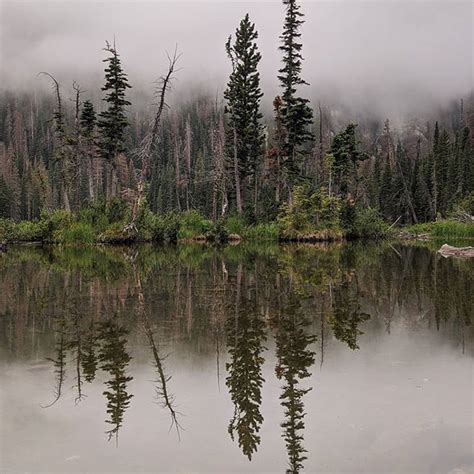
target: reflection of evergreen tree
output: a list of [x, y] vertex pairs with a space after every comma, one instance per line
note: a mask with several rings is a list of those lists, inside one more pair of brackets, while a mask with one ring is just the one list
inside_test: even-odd
[[56, 341], [55, 342], [55, 354], [54, 358], [48, 358], [53, 364], [56, 377], [56, 385], [54, 391], [55, 398], [51, 403], [43, 408], [49, 407], [56, 403], [62, 395], [62, 389], [66, 374], [66, 355], [67, 347], [66, 320], [64, 315], [62, 312], [56, 319], [54, 328]]
[[130, 400], [134, 395], [127, 393], [127, 384], [134, 378], [126, 375], [126, 370], [131, 358], [126, 349], [126, 338], [128, 331], [124, 328], [119, 326], [115, 320], [109, 320], [100, 324], [99, 331], [99, 336], [102, 343], [99, 352], [99, 359], [101, 364], [101, 368], [110, 375], [110, 379], [105, 382], [107, 389], [103, 393], [107, 400], [107, 412], [110, 418], [105, 421], [114, 427], [107, 431], [110, 440], [115, 434], [117, 441], [119, 429], [122, 425], [124, 412], [129, 406]]
[[304, 421], [305, 416], [303, 398], [312, 388], [301, 388], [300, 383], [302, 379], [310, 377], [309, 367], [315, 363], [315, 353], [308, 346], [316, 340], [316, 336], [307, 333], [306, 328], [309, 323], [299, 311], [299, 303], [295, 298], [287, 307], [279, 324], [276, 337], [278, 363], [276, 369], [276, 376], [285, 381], [280, 399], [285, 411], [285, 420], [281, 425], [289, 459], [288, 473], [298, 473], [303, 467], [303, 462], [307, 458], [305, 454], [307, 452], [303, 445], [304, 436], [303, 435], [305, 426]]
[[85, 337], [83, 345], [82, 364], [82, 368], [84, 375], [86, 381], [90, 383], [95, 379], [98, 363], [96, 351], [97, 347], [97, 342], [96, 327], [93, 321], [91, 321], [88, 331]]
[[344, 342], [352, 349], [359, 349], [357, 342], [358, 336], [363, 334], [358, 325], [370, 319], [370, 315], [360, 311], [357, 293], [352, 293], [349, 280], [346, 279], [335, 291], [334, 300], [334, 308], [331, 320], [331, 324], [334, 335], [338, 340]]
[[237, 433], [238, 442], [243, 452], [251, 460], [253, 452], [256, 452], [261, 439], [258, 433], [263, 420], [260, 409], [262, 399], [261, 390], [264, 379], [262, 375], [262, 366], [264, 359], [261, 355], [264, 349], [263, 343], [266, 339], [264, 322], [254, 311], [244, 307], [239, 309], [235, 318], [231, 318], [226, 322], [227, 338], [227, 345], [231, 360], [225, 365], [228, 372], [226, 382], [234, 407], [234, 414], [229, 424], [228, 430], [232, 440]]

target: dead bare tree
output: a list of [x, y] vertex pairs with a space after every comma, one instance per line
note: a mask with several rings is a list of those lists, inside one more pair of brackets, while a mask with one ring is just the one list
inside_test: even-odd
[[70, 211], [70, 202], [67, 189], [68, 180], [67, 171], [67, 155], [65, 123], [65, 119], [62, 104], [62, 100], [60, 92], [60, 85], [54, 76], [47, 72], [40, 72], [39, 75], [46, 75], [53, 81], [53, 89], [56, 100], [56, 110], [53, 115], [55, 123], [59, 146], [58, 156], [59, 158], [61, 173], [61, 181], [60, 186], [63, 199], [64, 208], [68, 211]]
[[157, 107], [151, 130], [142, 140], [137, 153], [141, 165], [141, 169], [137, 181], [137, 188], [136, 193], [129, 189], [125, 190], [125, 197], [129, 197], [131, 204], [131, 220], [124, 230], [126, 232], [138, 233], [136, 222], [139, 210], [145, 196], [145, 189], [146, 179], [149, 173], [151, 158], [157, 144], [163, 111], [168, 106], [165, 100], [167, 92], [171, 89], [172, 82], [177, 71], [176, 65], [182, 54], [178, 54], [177, 45], [172, 56], [167, 53], [168, 60], [169, 64], [167, 73], [158, 80], [159, 84], [156, 93], [158, 100]]

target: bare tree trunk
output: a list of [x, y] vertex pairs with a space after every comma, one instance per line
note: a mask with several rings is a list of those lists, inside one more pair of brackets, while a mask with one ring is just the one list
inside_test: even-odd
[[125, 231], [131, 230], [136, 233], [137, 232], [136, 221], [141, 204], [145, 197], [145, 183], [150, 167], [151, 155], [156, 145], [161, 122], [162, 112], [167, 105], [165, 101], [166, 93], [170, 88], [174, 73], [176, 72], [176, 65], [180, 55], [177, 54], [177, 47], [172, 58], [168, 54], [169, 65], [167, 75], [161, 77], [161, 86], [158, 91], [159, 101], [151, 133], [143, 139], [138, 154], [142, 163], [141, 171], [138, 180], [137, 191], [135, 195], [132, 199], [132, 209], [131, 222], [125, 227]]
[[243, 212], [242, 198], [241, 193], [241, 189], [240, 176], [238, 164], [237, 141], [237, 133], [234, 125], [234, 131], [233, 150], [234, 172], [235, 189], [236, 195], [236, 205], [238, 214], [241, 216]]

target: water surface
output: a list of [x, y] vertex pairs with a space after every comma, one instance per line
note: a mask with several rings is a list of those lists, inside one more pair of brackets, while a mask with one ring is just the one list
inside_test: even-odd
[[472, 387], [474, 262], [440, 258], [430, 246], [381, 243], [347, 243], [328, 246], [230, 246], [220, 249], [202, 246], [111, 248], [13, 248], [0, 258], [0, 468], [2, 472], [220, 472], [470, 472], [473, 465], [473, 422]]

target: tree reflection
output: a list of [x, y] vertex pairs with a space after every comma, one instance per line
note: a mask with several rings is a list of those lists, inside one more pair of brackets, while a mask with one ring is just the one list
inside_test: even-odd
[[264, 360], [262, 353], [264, 349], [265, 333], [265, 324], [254, 308], [244, 305], [242, 307], [236, 306], [235, 317], [227, 319], [226, 326], [228, 351], [230, 356], [230, 362], [226, 364], [227, 375], [226, 382], [234, 408], [234, 413], [228, 427], [228, 431], [233, 441], [236, 435], [239, 446], [250, 461], [252, 456], [257, 450], [261, 440], [259, 432], [263, 419], [260, 409], [262, 399], [261, 390], [264, 379], [262, 375], [262, 367]]
[[66, 319], [63, 311], [61, 312], [55, 320], [55, 347], [54, 351], [55, 355], [53, 358], [46, 358], [53, 363], [56, 380], [56, 383], [54, 391], [54, 398], [52, 402], [42, 408], [47, 408], [52, 406], [60, 399], [66, 374], [66, 364], [67, 342], [67, 338]]
[[334, 335], [336, 339], [347, 344], [349, 348], [354, 350], [359, 348], [357, 341], [358, 336], [364, 334], [359, 328], [360, 324], [370, 319], [370, 315], [361, 311], [360, 308], [357, 286], [354, 288], [349, 277], [346, 277], [343, 282], [336, 287], [334, 291], [334, 305], [332, 314], [330, 318], [330, 324]]
[[123, 422], [124, 411], [129, 407], [130, 400], [134, 395], [127, 393], [127, 384], [134, 378], [127, 375], [126, 371], [131, 358], [126, 349], [126, 337], [128, 332], [124, 327], [120, 327], [115, 319], [111, 319], [100, 323], [99, 328], [99, 337], [102, 342], [99, 353], [99, 360], [101, 365], [101, 369], [107, 372], [110, 377], [105, 383], [107, 389], [103, 393], [107, 400], [107, 411], [109, 418], [105, 421], [113, 427], [106, 431], [110, 440], [114, 435], [118, 444], [118, 434]]
[[298, 473], [303, 467], [303, 463], [308, 457], [304, 454], [308, 451], [303, 446], [305, 425], [304, 420], [305, 415], [303, 398], [312, 388], [302, 388], [300, 384], [303, 379], [310, 377], [309, 368], [315, 363], [315, 352], [308, 347], [316, 340], [316, 336], [308, 333], [307, 328], [309, 322], [300, 311], [300, 304], [297, 297], [293, 297], [286, 308], [279, 322], [276, 335], [276, 345], [277, 365], [275, 370], [277, 378], [284, 380], [284, 385], [280, 396], [281, 404], [284, 408], [285, 419], [281, 424], [283, 431], [282, 437], [285, 441], [288, 455], [289, 473]]
[[96, 353], [98, 346], [98, 338], [96, 329], [96, 325], [92, 319], [85, 336], [82, 358], [82, 368], [84, 375], [85, 380], [90, 384], [95, 378], [98, 366], [98, 358]]

